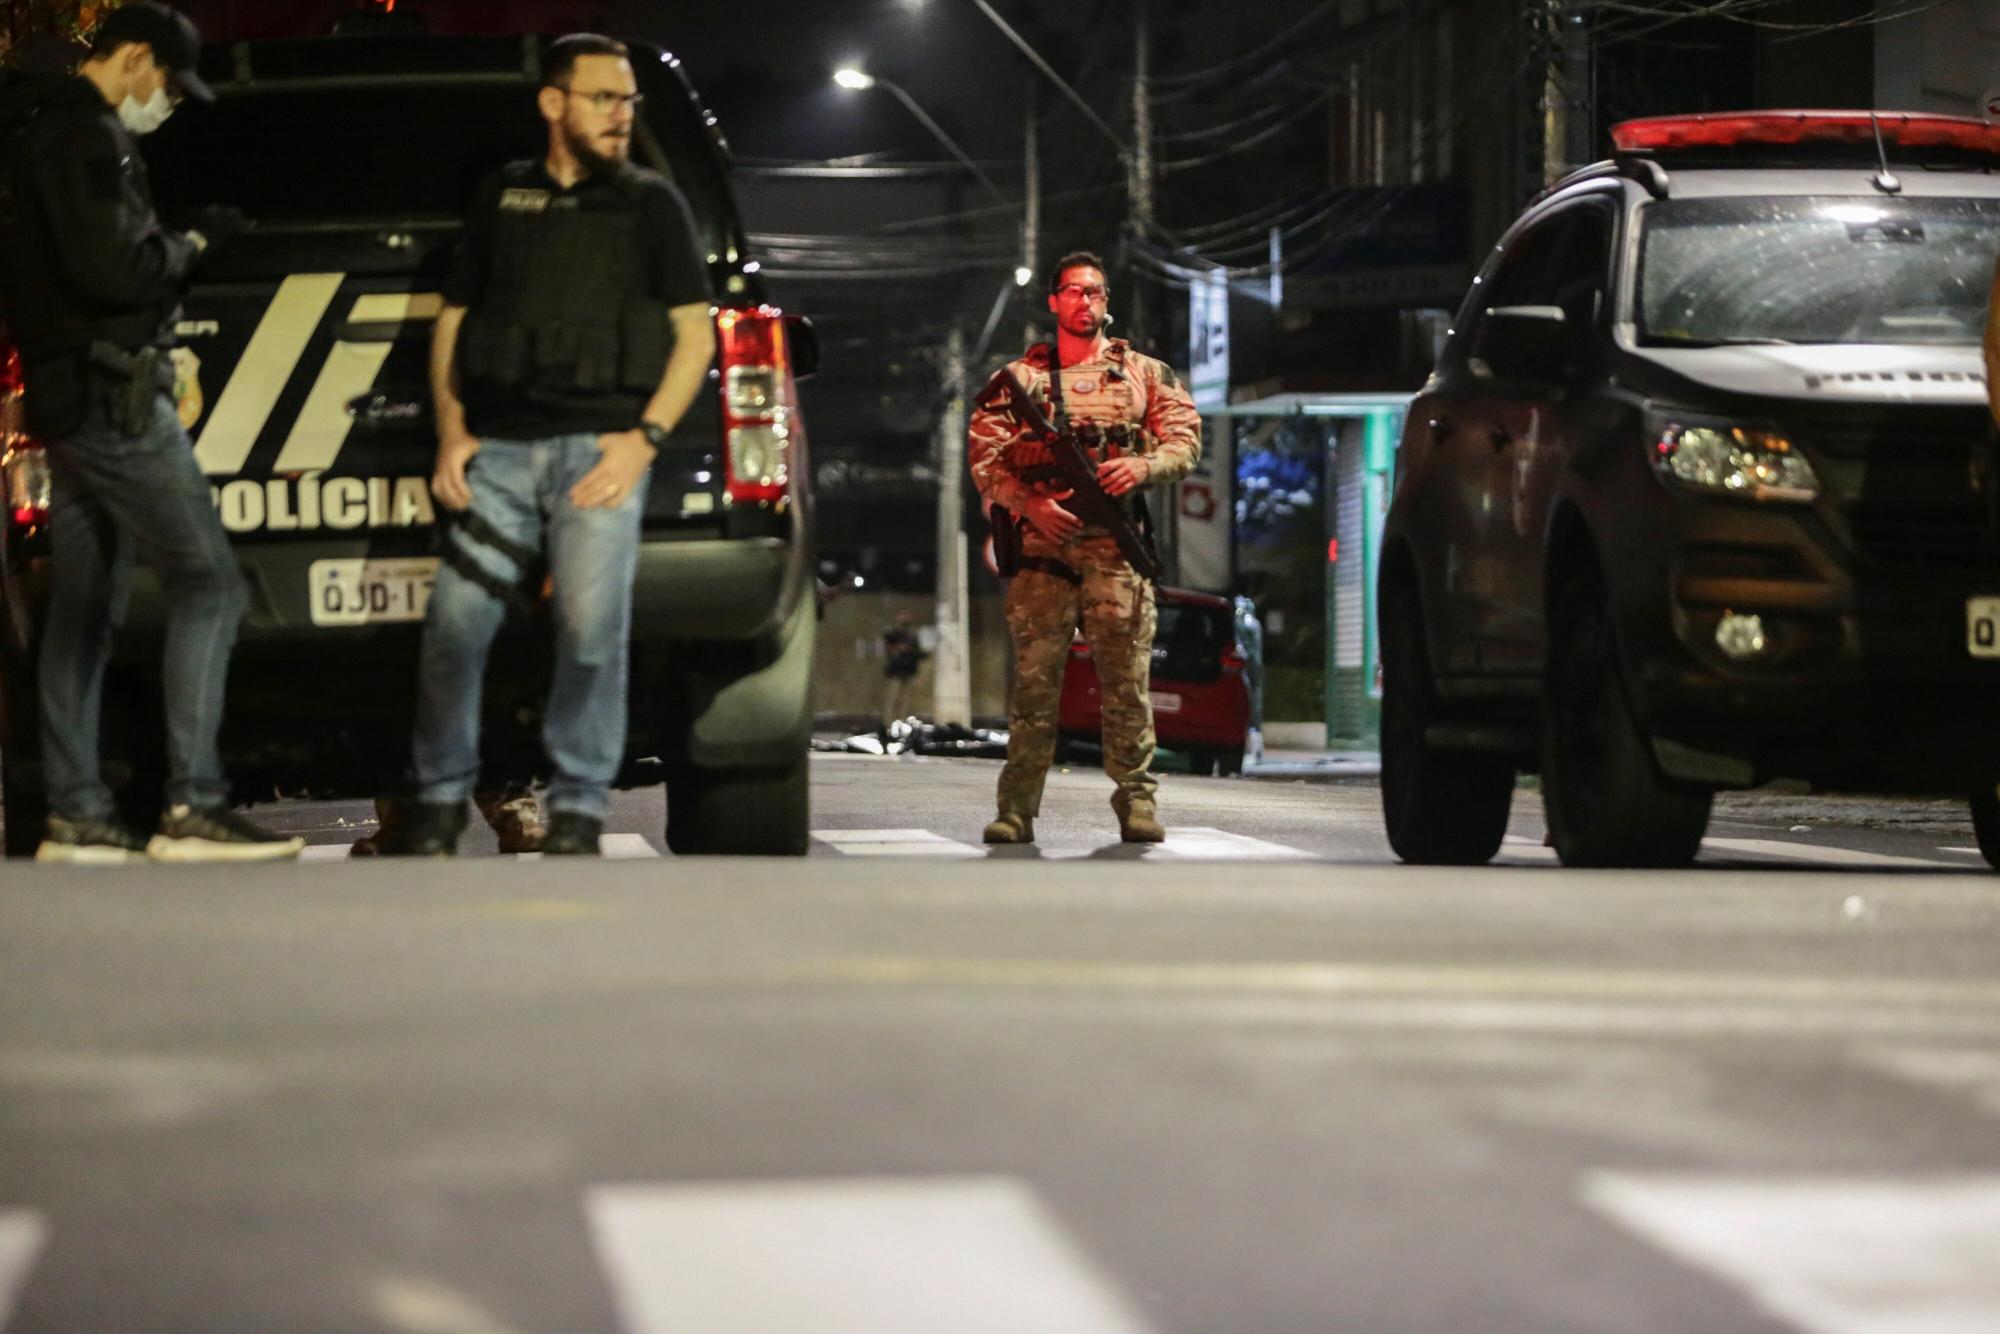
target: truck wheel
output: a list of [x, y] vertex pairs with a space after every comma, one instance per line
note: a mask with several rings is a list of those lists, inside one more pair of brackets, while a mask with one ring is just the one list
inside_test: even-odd
[[1381, 784], [1386, 830], [1392, 848], [1400, 859], [1411, 864], [1474, 865], [1490, 861], [1504, 838], [1515, 780], [1515, 768], [1509, 757], [1483, 752], [1439, 748], [1426, 742], [1427, 729], [1441, 717], [1430, 673], [1420, 605], [1405, 580], [1387, 585], [1381, 613], [1383, 690], [1381, 718]]
[[2000, 786], [1989, 783], [1972, 791], [1970, 803], [1977, 844], [1990, 867], [2000, 870]]
[[775, 769], [702, 769], [689, 766], [670, 774], [667, 783], [667, 823], [665, 836], [669, 849], [677, 855], [734, 855], [805, 856], [810, 839], [808, 757], [804, 752], [792, 763]]
[[1696, 856], [1709, 819], [1712, 791], [1665, 780], [1655, 765], [1649, 740], [1632, 714], [1600, 574], [1588, 566], [1571, 574], [1558, 590], [1551, 611], [1543, 709], [1543, 787], [1546, 821], [1559, 857], [1565, 866], [1661, 868], [1687, 866]]
[[0, 811], [0, 822], [4, 822], [4, 854], [10, 858], [33, 857], [43, 836], [48, 812], [40, 761], [24, 748], [9, 745], [0, 748], [0, 797], [4, 797], [4, 809]]
[[0, 825], [4, 825], [4, 852], [6, 857], [32, 857], [40, 844], [46, 826], [47, 804], [43, 772], [39, 754], [38, 711], [33, 675], [17, 669], [11, 662], [1, 667], [0, 689], [4, 689], [5, 724], [10, 739], [0, 745]]

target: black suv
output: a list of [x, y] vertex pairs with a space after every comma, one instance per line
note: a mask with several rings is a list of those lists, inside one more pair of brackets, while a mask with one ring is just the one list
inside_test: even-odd
[[[249, 42], [209, 49], [202, 65], [217, 105], [184, 107], [145, 147], [163, 215], [206, 201], [242, 206], [258, 226], [200, 272], [186, 299], [180, 338], [198, 357], [204, 404], [190, 431], [252, 590], [232, 673], [222, 749], [241, 796], [367, 794], [393, 788], [407, 762], [419, 626], [436, 566], [426, 348], [460, 214], [476, 183], [502, 162], [543, 153], [546, 133], [534, 106], [543, 40], [412, 35]], [[669, 846], [677, 852], [804, 854], [808, 841], [809, 688], [814, 637], [809, 470], [795, 384], [816, 357], [809, 327], [767, 306], [729, 189], [727, 148], [675, 59], [635, 44], [632, 58], [646, 99], [634, 139], [634, 160], [668, 174], [687, 197], [708, 255], [720, 342], [714, 391], [698, 398], [654, 466], [635, 596], [627, 784], [666, 780]], [[8, 854], [33, 852], [43, 817], [32, 665], [45, 589], [47, 472], [39, 445], [9, 431], [0, 560], [0, 763]], [[141, 572], [106, 694], [107, 776], [122, 780], [134, 816], [158, 801], [160, 589]], [[524, 777], [545, 771], [538, 736], [551, 639], [546, 599], [512, 613], [487, 673], [484, 761], [491, 777]]]
[[1979, 349], [2000, 235], [2000, 127], [1957, 118], [1859, 113], [1751, 113], [1629, 122], [1614, 129], [1616, 159], [1575, 173], [1533, 201], [1486, 262], [1404, 430], [1381, 567], [1383, 794], [1389, 841], [1407, 862], [1481, 863], [1501, 844], [1517, 771], [1539, 771], [1552, 841], [1566, 865], [1669, 866], [1693, 860], [1716, 791], [1785, 776], [1856, 789], [1970, 792], [1981, 851], [2000, 866], [2000, 478]]

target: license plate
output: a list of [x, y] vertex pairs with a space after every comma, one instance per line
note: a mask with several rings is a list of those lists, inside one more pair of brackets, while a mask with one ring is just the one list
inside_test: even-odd
[[1154, 711], [1164, 713], [1175, 713], [1181, 710], [1182, 704], [1182, 697], [1176, 693], [1158, 692], [1149, 692], [1149, 698]]
[[314, 561], [309, 568], [310, 613], [314, 624], [324, 626], [346, 626], [423, 621], [439, 566], [438, 557], [408, 557], [388, 559], [337, 559]]
[[1967, 598], [1967, 644], [1970, 655], [1979, 658], [2000, 658], [2000, 597], [1986, 596]]

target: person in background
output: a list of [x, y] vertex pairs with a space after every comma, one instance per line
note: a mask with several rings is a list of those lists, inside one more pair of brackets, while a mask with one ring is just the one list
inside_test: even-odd
[[914, 617], [906, 610], [898, 613], [895, 623], [882, 633], [885, 683], [885, 695], [881, 718], [884, 727], [907, 716], [912, 686], [925, 654], [914, 628]]

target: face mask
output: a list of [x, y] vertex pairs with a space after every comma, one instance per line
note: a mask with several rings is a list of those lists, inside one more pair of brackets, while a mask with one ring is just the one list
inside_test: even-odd
[[143, 136], [158, 130], [174, 111], [174, 105], [161, 85], [144, 104], [128, 94], [118, 108], [118, 118], [126, 129], [136, 135]]

